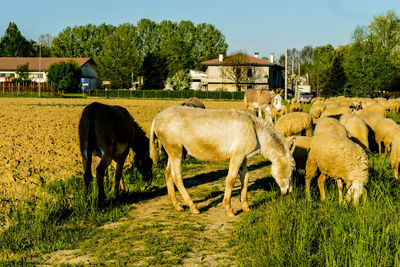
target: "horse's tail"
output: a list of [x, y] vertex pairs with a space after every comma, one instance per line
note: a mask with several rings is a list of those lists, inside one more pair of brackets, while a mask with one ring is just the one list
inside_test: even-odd
[[155, 119], [153, 119], [152, 124], [150, 130], [150, 141], [149, 139], [150, 145], [150, 157], [155, 165], [157, 162], [157, 152], [155, 146], [155, 135], [154, 131]]

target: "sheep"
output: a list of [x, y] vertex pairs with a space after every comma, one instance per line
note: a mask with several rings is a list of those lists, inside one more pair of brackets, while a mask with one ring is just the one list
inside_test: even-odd
[[274, 107], [271, 107], [270, 112], [271, 110], [271, 115], [274, 121], [276, 121], [278, 116], [281, 117], [286, 114], [287, 114], [287, 107], [284, 105], [281, 106], [281, 111], [278, 112]]
[[381, 113], [385, 118], [386, 116], [386, 109], [382, 104], [376, 103], [372, 103], [374, 104], [371, 104], [358, 111], [357, 114], [360, 115], [370, 112], [376, 112]]
[[348, 137], [348, 134], [346, 128], [342, 125], [341, 125], [337, 119], [328, 117], [324, 117], [319, 119], [315, 127], [314, 134], [315, 135], [325, 132], [335, 133], [336, 134], [341, 136]]
[[298, 103], [299, 100], [297, 99], [299, 98], [293, 97], [290, 102], [291, 104]]
[[[399, 173], [400, 154], [400, 133], [397, 133], [394, 137], [392, 142], [390, 159], [391, 161], [391, 166], [394, 170], [394, 175], [396, 179], [398, 179]], [[296, 145], [297, 147], [297, 142]]]
[[365, 152], [369, 152], [369, 142], [368, 138], [369, 134], [369, 130], [367, 125], [364, 120], [357, 115], [355, 114], [349, 113], [341, 116], [339, 122], [346, 128], [348, 135], [348, 137], [352, 140], [357, 143], [367, 151]]
[[308, 150], [311, 139], [311, 137], [305, 136], [295, 136], [296, 141], [296, 145], [295, 149], [293, 153], [293, 157], [296, 163], [296, 168], [298, 169], [302, 169], [304, 170], [306, 165]]
[[389, 99], [387, 103], [387, 109], [388, 109], [394, 113], [397, 114], [399, 112], [400, 106], [400, 100], [398, 99]]
[[303, 112], [294, 112], [285, 115], [279, 118], [276, 123], [275, 126], [284, 136], [289, 136], [293, 134], [297, 134], [305, 132], [306, 136], [312, 136], [312, 118], [310, 114]]
[[205, 109], [205, 105], [203, 104], [199, 98], [195, 97], [190, 97], [192, 98], [187, 99], [179, 105], [184, 106], [185, 106], [197, 108]]
[[339, 104], [333, 100], [331, 99], [329, 99], [324, 102], [326, 106], [326, 109], [334, 108], [339, 107]]
[[336, 115], [340, 115], [344, 114], [349, 113], [352, 111], [351, 108], [342, 106], [338, 107], [328, 108], [328, 105], [324, 112], [322, 112], [321, 117], [321, 118], [324, 117]]
[[326, 105], [323, 103], [319, 102], [315, 102], [311, 107], [309, 112], [313, 119], [313, 123], [315, 124], [317, 119], [321, 116], [322, 112], [326, 109]]
[[381, 113], [375, 112], [367, 112], [369, 113], [359, 114], [358, 114], [366, 123], [375, 133], [376, 130], [376, 125], [380, 120], [384, 119], [384, 118]]
[[303, 109], [301, 103], [297, 102], [296, 103], [292, 103], [290, 107], [290, 111], [291, 113], [294, 112], [302, 112]]
[[385, 149], [385, 153], [386, 153], [390, 150], [390, 146], [395, 135], [400, 132], [400, 125], [398, 124], [393, 120], [388, 118], [384, 118], [384, 119], [379, 120], [376, 125], [375, 134], [376, 143], [378, 144], [379, 153], [381, 153], [381, 144], [383, 141]]
[[353, 196], [353, 206], [356, 207], [362, 194], [365, 191], [364, 186], [368, 180], [368, 159], [364, 150], [358, 145], [345, 137], [330, 133], [322, 133], [312, 137], [310, 143], [308, 156], [306, 164], [306, 173], [305, 177], [306, 183], [306, 196], [310, 199], [310, 184], [318, 169], [321, 174], [318, 179], [318, 183], [321, 201], [326, 199], [324, 185], [327, 176], [336, 180], [339, 192], [339, 203], [342, 203], [342, 187], [343, 189], [342, 179], [346, 184], [347, 189], [346, 200], [348, 204]]

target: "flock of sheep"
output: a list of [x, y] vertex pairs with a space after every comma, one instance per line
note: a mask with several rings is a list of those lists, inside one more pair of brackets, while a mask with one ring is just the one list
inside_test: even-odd
[[[400, 99], [393, 99], [377, 98], [373, 99], [361, 98], [348, 98], [342, 96], [328, 99], [314, 98], [309, 113], [303, 112], [301, 104], [294, 99], [292, 100], [289, 114], [284, 107], [280, 112], [280, 118], [276, 120], [275, 126], [283, 135], [288, 136], [301, 134], [306, 136], [296, 136], [296, 148], [293, 155], [296, 162], [296, 168], [305, 169], [306, 195], [310, 197], [310, 182], [319, 170], [318, 184], [321, 200], [325, 200], [324, 184], [327, 177], [335, 178], [339, 191], [339, 202], [342, 202], [342, 179], [347, 186], [346, 202], [350, 202], [353, 197], [353, 205], [357, 206], [359, 199], [365, 190], [364, 186], [368, 179], [368, 154], [372, 151], [378, 151], [382, 154], [382, 143], [384, 147], [384, 153], [390, 152], [391, 165], [397, 179], [400, 159], [400, 125], [390, 118], [386, 118], [386, 111], [398, 113], [400, 106]], [[272, 115], [275, 120], [278, 113], [272, 109]]]

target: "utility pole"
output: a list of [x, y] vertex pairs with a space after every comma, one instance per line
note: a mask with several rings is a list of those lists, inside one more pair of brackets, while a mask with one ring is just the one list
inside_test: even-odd
[[288, 77], [287, 72], [288, 71], [287, 64], [288, 50], [286, 47], [285, 54], [285, 95], [284, 99], [287, 100], [287, 81]]
[[41, 42], [39, 42], [39, 70], [38, 79], [39, 83], [38, 92], [39, 97], [41, 97]]

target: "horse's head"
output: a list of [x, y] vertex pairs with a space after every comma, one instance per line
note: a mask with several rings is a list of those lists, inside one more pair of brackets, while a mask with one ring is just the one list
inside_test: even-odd
[[147, 154], [143, 156], [143, 155], [140, 156], [136, 154], [134, 158], [135, 162], [135, 164], [138, 170], [142, 175], [143, 179], [149, 184], [151, 183], [153, 174], [152, 173], [152, 168], [153, 162], [150, 157], [148, 153], [145, 153]]
[[274, 178], [278, 184], [281, 190], [281, 194], [284, 195], [292, 191], [292, 172], [295, 165], [295, 160], [294, 162], [293, 154], [295, 147], [295, 140], [294, 136], [289, 138], [286, 138], [285, 143], [285, 153], [272, 162], [271, 173]]
[[272, 105], [278, 112], [281, 111], [282, 107], [282, 98], [280, 94], [279, 93], [275, 93], [272, 99]]

